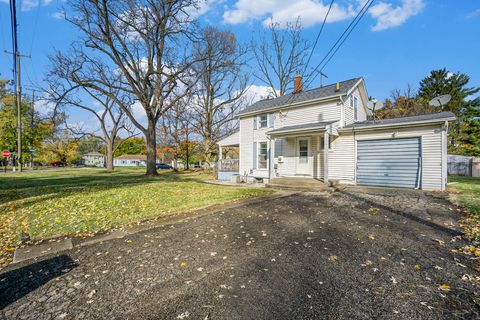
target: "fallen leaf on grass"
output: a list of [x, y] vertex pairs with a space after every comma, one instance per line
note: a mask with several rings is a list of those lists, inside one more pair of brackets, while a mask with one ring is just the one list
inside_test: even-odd
[[328, 260], [334, 262], [338, 261], [338, 256], [334, 255], [330, 256], [329, 255]]

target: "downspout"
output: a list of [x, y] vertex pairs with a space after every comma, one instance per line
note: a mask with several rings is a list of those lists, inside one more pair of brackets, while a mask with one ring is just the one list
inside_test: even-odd
[[344, 127], [345, 125], [345, 102], [342, 97], [343, 96], [339, 96], [339, 98], [341, 102], [341, 127]]
[[272, 158], [273, 158], [271, 153], [272, 145], [271, 147], [272, 141], [272, 140], [270, 136], [268, 135], [266, 136], [269, 141], [268, 156], [269, 157], [268, 162], [268, 180], [270, 184], [271, 182], [271, 176], [272, 162]]
[[354, 184], [357, 185], [357, 147], [356, 134], [355, 129], [353, 126], [352, 128], [354, 143]]

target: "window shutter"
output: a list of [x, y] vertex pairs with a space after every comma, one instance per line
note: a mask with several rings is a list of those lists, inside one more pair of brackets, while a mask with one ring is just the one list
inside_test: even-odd
[[253, 169], [256, 169], [257, 167], [257, 142], [254, 142], [253, 145]]
[[253, 119], [253, 128], [254, 130], [257, 129], [257, 116], [254, 116]]
[[268, 126], [269, 128], [273, 128], [274, 126], [274, 115], [273, 113], [269, 113], [268, 116]]

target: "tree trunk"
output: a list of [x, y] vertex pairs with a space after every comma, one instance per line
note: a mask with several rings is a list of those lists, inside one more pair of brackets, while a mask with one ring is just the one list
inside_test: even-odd
[[146, 152], [147, 157], [146, 164], [147, 168], [146, 173], [148, 175], [157, 175], [156, 166], [156, 136], [155, 125], [152, 120], [148, 120], [148, 127], [146, 137], [146, 148], [147, 148]]
[[114, 170], [113, 161], [113, 143], [111, 142], [107, 142], [106, 147], [106, 168], [108, 171], [112, 171]]
[[211, 166], [211, 154], [212, 156], [211, 147], [211, 142], [210, 138], [206, 138], [204, 142], [204, 150], [203, 154], [205, 163], [204, 164], [204, 168], [205, 170], [209, 170]]

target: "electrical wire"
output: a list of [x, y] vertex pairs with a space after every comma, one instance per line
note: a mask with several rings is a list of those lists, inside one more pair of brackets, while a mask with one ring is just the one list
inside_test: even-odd
[[312, 56], [317, 44], [321, 34], [324, 28], [325, 24], [330, 12], [334, 2], [334, 0], [332, 0], [330, 4], [327, 12], [325, 16], [322, 24], [320, 29], [318, 33], [315, 41], [309, 56], [302, 74], [305, 74]]
[[334, 50], [338, 51], [337, 46], [341, 41], [342, 45], [346, 38], [344, 39], [345, 35], [349, 35], [364, 15], [368, 9], [372, 4], [375, 0], [367, 0], [361, 9], [340, 36], [334, 44], [320, 62], [314, 69], [307, 77], [306, 81], [307, 86], [312, 82], [314, 78], [312, 80], [311, 78], [318, 69], [327, 59]]

